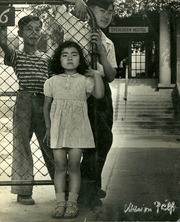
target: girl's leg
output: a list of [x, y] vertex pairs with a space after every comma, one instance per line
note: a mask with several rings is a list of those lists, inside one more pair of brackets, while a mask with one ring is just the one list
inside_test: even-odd
[[53, 150], [55, 165], [55, 169], [54, 182], [56, 197], [57, 203], [55, 209], [52, 214], [52, 217], [56, 218], [60, 218], [63, 217], [65, 209], [65, 192], [66, 182], [67, 164], [67, 151], [64, 149], [55, 149]]
[[55, 171], [54, 182], [56, 195], [61, 193], [65, 193], [66, 182], [67, 164], [67, 151], [64, 149], [53, 149], [54, 158], [55, 164]]
[[68, 164], [69, 182], [69, 192], [79, 194], [81, 183], [81, 177], [80, 166], [80, 162], [82, 151], [82, 149], [72, 148], [74, 149], [70, 149], [68, 153]]
[[64, 216], [64, 218], [74, 218], [77, 214], [78, 212], [77, 201], [79, 194], [81, 183], [80, 163], [80, 162], [82, 151], [82, 149], [73, 148], [75, 149], [70, 149], [68, 153], [68, 164], [69, 182], [69, 192], [68, 201], [66, 207], [67, 207]]

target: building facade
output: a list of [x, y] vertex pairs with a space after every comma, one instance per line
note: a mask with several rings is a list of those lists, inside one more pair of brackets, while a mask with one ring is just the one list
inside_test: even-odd
[[165, 10], [160, 12], [153, 12], [137, 15], [127, 18], [123, 18], [115, 17], [114, 21], [105, 31], [106, 35], [114, 42], [115, 46], [117, 62], [119, 66], [120, 73], [118, 74], [122, 77], [125, 77], [122, 68], [124, 62], [128, 67], [128, 74], [129, 78], [159, 78], [159, 88], [169, 88], [174, 87], [174, 84], [180, 84], [180, 15], [176, 14], [174, 15], [168, 11]]

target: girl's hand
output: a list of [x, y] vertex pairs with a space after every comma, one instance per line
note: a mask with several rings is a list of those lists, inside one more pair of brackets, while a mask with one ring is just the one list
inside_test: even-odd
[[43, 142], [45, 142], [46, 140], [47, 146], [50, 146], [50, 129], [48, 129], [47, 128], [46, 133], [44, 137]]
[[86, 78], [87, 77], [95, 78], [96, 75], [100, 75], [100, 72], [96, 70], [91, 69], [87, 70], [87, 72], [85, 74]]
[[85, 20], [87, 16], [87, 7], [84, 1], [82, 0], [76, 0], [75, 9], [74, 8], [75, 16], [81, 20]]

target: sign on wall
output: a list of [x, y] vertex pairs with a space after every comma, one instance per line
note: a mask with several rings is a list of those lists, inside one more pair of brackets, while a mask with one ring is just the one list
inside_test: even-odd
[[148, 33], [149, 31], [149, 27], [127, 27], [129, 26], [125, 27], [125, 26], [123, 27], [109, 27], [109, 33]]
[[0, 6], [0, 26], [14, 26], [15, 24], [15, 9], [14, 7], [10, 7]]

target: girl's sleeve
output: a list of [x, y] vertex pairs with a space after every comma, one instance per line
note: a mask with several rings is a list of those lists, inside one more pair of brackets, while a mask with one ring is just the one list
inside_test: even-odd
[[52, 81], [49, 79], [45, 81], [44, 86], [44, 95], [49, 97], [53, 97], [52, 92], [52, 87], [53, 89], [52, 85]]
[[94, 89], [94, 80], [90, 77], [86, 77], [85, 82], [86, 93], [89, 94], [91, 94]]

